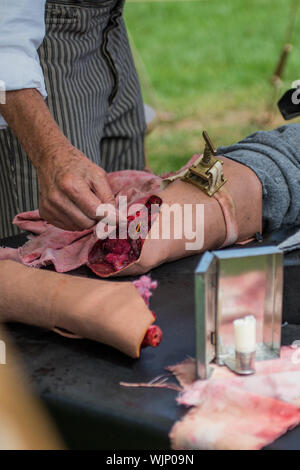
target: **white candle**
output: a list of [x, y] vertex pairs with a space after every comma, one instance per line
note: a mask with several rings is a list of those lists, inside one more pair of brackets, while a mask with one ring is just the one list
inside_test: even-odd
[[255, 351], [256, 347], [256, 319], [252, 314], [243, 318], [235, 320], [234, 323], [235, 347], [236, 351], [242, 353], [249, 353]]

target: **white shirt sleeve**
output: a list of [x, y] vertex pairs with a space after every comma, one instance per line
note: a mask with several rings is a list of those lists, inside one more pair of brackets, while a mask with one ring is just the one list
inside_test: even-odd
[[[3, 88], [7, 91], [29, 88], [34, 88], [38, 90], [44, 98], [47, 96], [43, 73], [40, 64], [37, 50], [42, 42], [45, 35], [45, 6], [46, 0], [0, 0], [0, 80], [1, 96], [4, 97]], [[0, 129], [8, 126], [0, 114]]]

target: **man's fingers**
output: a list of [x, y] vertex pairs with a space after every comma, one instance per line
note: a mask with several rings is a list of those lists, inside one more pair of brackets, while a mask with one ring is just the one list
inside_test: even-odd
[[80, 186], [80, 191], [74, 191], [68, 194], [71, 200], [81, 211], [87, 217], [94, 220], [94, 224], [97, 219], [97, 209], [101, 202], [91, 189], [87, 183], [83, 182]]
[[70, 177], [65, 179], [62, 184], [62, 190], [81, 212], [90, 219], [96, 220], [99, 218], [96, 216], [98, 205], [105, 203], [115, 205], [115, 201], [109, 185], [106, 179], [104, 172], [96, 167], [93, 175], [93, 179], [86, 180], [79, 178]]
[[49, 208], [46, 203], [44, 207], [42, 204], [39, 209], [40, 215], [41, 217], [49, 223], [61, 229], [71, 231], [77, 231], [82, 229], [73, 223], [64, 213], [62, 217], [61, 211], [59, 211], [55, 208], [53, 206], [49, 206]]
[[59, 193], [50, 201], [56, 210], [56, 215], [59, 220], [64, 220], [69, 221], [68, 225], [72, 224], [75, 228], [75, 230], [83, 230], [91, 228], [95, 225], [95, 219], [86, 216], [84, 212], [65, 194]]
[[[41, 188], [46, 188], [41, 196], [40, 205], [42, 209], [42, 214], [48, 221], [61, 228], [68, 230], [81, 230], [88, 229], [94, 226], [98, 220], [102, 218], [97, 213], [97, 208], [103, 204], [110, 205], [111, 212], [116, 205], [115, 199], [107, 179], [107, 176], [104, 170], [88, 161], [86, 157], [81, 160], [76, 160], [73, 168], [71, 164], [66, 170], [64, 163], [61, 168], [58, 161], [58, 167], [54, 167], [56, 172], [55, 177], [49, 178], [49, 174], [42, 173], [39, 177], [39, 183]], [[114, 223], [117, 218], [113, 217]]]
[[104, 177], [102, 176], [98, 178], [93, 179], [91, 183], [92, 184], [92, 188], [94, 192], [101, 201], [101, 204], [108, 205], [110, 206], [109, 211], [106, 211], [105, 216], [109, 224], [114, 225], [118, 222], [118, 214], [116, 201], [109, 184], [106, 175]]
[[101, 173], [100, 174], [100, 170], [91, 181], [91, 187], [97, 197], [101, 202], [101, 203], [108, 204], [116, 205], [116, 202], [110, 186], [108, 182], [107, 177], [105, 173], [101, 171]]
[[62, 221], [57, 218], [54, 218], [57, 216], [53, 216], [55, 217], [51, 220], [49, 220], [49, 224], [50, 223], [56, 227], [67, 231], [72, 231], [74, 232], [81, 231], [81, 229], [75, 225], [70, 221], [67, 220], [69, 219], [65, 219]]

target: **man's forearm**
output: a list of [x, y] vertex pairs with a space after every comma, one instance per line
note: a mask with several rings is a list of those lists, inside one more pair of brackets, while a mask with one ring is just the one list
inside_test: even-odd
[[104, 170], [93, 163], [78, 149], [71, 144], [61, 131], [49, 111], [40, 93], [34, 89], [25, 89], [23, 90], [7, 92], [6, 104], [0, 105], [0, 112], [18, 139], [37, 171], [39, 194], [39, 205], [40, 215], [50, 223], [67, 230], [78, 230], [90, 228], [95, 224], [97, 209], [101, 203], [115, 204], [115, 201]]
[[52, 152], [59, 148], [70, 144], [57, 125], [45, 103], [43, 98], [37, 90], [33, 89], [22, 89], [24, 90], [10, 91], [6, 93], [6, 104], [0, 105], [0, 112], [10, 127], [15, 133], [28, 156], [35, 167], [39, 166], [43, 159], [50, 156]]

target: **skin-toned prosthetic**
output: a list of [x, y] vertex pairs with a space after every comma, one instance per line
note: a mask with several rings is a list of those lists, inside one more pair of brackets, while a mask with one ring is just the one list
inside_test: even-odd
[[[171, 224], [170, 239], [164, 239], [162, 235], [162, 213], [153, 225], [148, 238], [145, 240], [140, 257], [136, 263], [119, 271], [116, 275], [136, 275], [147, 271], [160, 264], [207, 250], [214, 249], [237, 242], [243, 242], [254, 236], [257, 232], [261, 232], [262, 218], [262, 187], [260, 181], [253, 171], [246, 166], [223, 157], [219, 157], [223, 162], [223, 172], [228, 181], [218, 193], [219, 197], [222, 191], [226, 193], [226, 202], [222, 204], [216, 197], [210, 197], [193, 185], [177, 179], [165, 189], [157, 194], [161, 199], [163, 203], [170, 205], [178, 203], [182, 206], [186, 204], [198, 204], [204, 206], [204, 231], [203, 246], [188, 251], [185, 244], [194, 242], [184, 236], [177, 238], [174, 229], [174, 224]], [[154, 239], [151, 235], [157, 231], [159, 225], [158, 238]], [[229, 233], [233, 230], [236, 235], [233, 239]], [[229, 217], [226, 213], [226, 209], [231, 213]]]
[[76, 335], [94, 340], [111, 346], [134, 358], [139, 357], [142, 344], [149, 328], [154, 321], [154, 316], [147, 306], [138, 289], [131, 282], [111, 282], [60, 274], [48, 271], [29, 268], [10, 260], [0, 261], [0, 321], [18, 322], [25, 323], [49, 329], [54, 329], [61, 334], [66, 329], [65, 336], [73, 337]]

